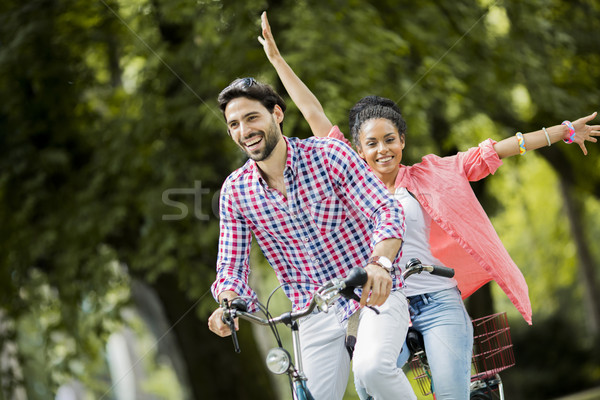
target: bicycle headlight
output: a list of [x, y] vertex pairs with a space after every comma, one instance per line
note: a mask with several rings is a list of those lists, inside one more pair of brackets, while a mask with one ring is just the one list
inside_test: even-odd
[[285, 349], [281, 348], [272, 348], [268, 353], [266, 359], [266, 363], [269, 370], [275, 374], [282, 374], [286, 373], [289, 369], [291, 365], [291, 358], [289, 353]]

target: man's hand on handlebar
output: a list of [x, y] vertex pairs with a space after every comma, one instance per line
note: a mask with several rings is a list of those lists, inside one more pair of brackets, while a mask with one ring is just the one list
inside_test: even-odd
[[[223, 309], [220, 307], [213, 312], [209, 318], [208, 323], [209, 329], [216, 334], [222, 337], [231, 336], [231, 330], [228, 324], [224, 323], [222, 319], [223, 315]], [[239, 328], [238, 318], [235, 318], [234, 321], [236, 332]]]
[[[231, 336], [231, 329], [229, 325], [223, 320], [223, 315], [224, 311], [222, 307], [219, 307], [213, 312], [209, 318], [208, 322], [208, 326], [211, 331], [218, 335], [222, 337]], [[234, 292], [228, 291], [222, 293], [219, 297], [220, 301], [226, 299], [229, 301], [238, 295]], [[234, 320], [235, 331], [239, 330], [239, 322], [237, 317]]]
[[363, 289], [360, 304], [363, 308], [365, 305], [374, 306], [381, 306], [387, 299], [390, 294], [392, 286], [392, 279], [390, 273], [378, 265], [374, 264], [368, 264], [365, 268], [368, 274], [368, 281], [363, 285]]

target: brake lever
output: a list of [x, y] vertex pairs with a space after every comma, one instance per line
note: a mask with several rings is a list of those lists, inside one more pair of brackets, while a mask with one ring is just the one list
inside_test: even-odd
[[375, 306], [367, 305], [366, 307], [372, 310], [377, 314], [380, 314], [380, 312]]
[[[342, 291], [341, 289], [340, 293], [345, 298], [354, 300], [360, 303], [360, 299], [356, 293], [354, 291], [354, 287], [347, 286]], [[366, 306], [366, 307], [372, 310], [377, 314], [380, 314], [380, 312], [375, 306], [367, 305]]]
[[240, 353], [241, 351], [239, 346], [239, 342], [237, 336], [234, 319], [231, 315], [232, 310], [229, 306], [227, 299], [223, 299], [221, 307], [223, 307], [227, 312], [222, 315], [222, 321], [230, 327], [231, 333], [235, 353]]

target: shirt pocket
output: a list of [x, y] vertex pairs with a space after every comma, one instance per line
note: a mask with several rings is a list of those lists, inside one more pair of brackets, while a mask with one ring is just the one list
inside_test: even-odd
[[341, 227], [346, 219], [347, 215], [345, 207], [343, 203], [332, 191], [328, 193], [323, 193], [322, 197], [315, 201], [311, 202], [309, 211], [311, 219], [316, 226], [320, 233], [324, 235], [337, 230]]

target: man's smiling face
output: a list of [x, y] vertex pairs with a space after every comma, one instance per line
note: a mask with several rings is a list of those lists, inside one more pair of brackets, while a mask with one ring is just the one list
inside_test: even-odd
[[278, 123], [276, 119], [280, 113], [284, 115], [279, 106], [275, 106], [272, 114], [258, 101], [243, 97], [239, 97], [230, 101], [225, 108], [225, 116], [229, 133], [232, 138], [248, 157], [256, 161], [262, 161], [268, 158], [279, 141], [282, 137]]

